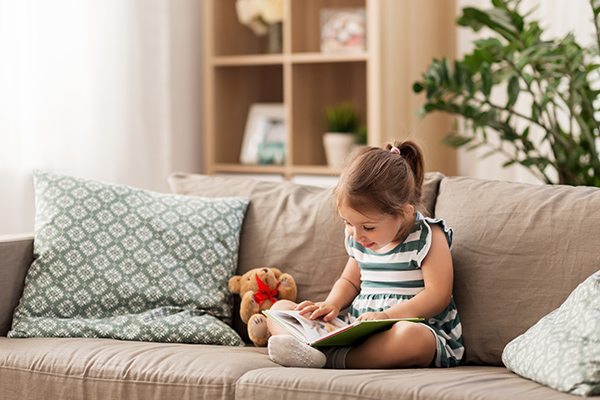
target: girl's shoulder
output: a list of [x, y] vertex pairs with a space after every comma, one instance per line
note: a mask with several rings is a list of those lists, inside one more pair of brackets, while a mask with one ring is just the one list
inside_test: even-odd
[[424, 233], [431, 241], [431, 226], [436, 225], [440, 227], [443, 231], [448, 242], [450, 248], [452, 244], [453, 232], [452, 228], [448, 227], [446, 223], [443, 219], [427, 217], [423, 216], [420, 212], [417, 212], [417, 216], [413, 230], [414, 231], [418, 231]]

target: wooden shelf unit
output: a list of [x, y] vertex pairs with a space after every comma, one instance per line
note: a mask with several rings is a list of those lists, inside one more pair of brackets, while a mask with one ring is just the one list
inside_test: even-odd
[[[204, 0], [204, 109], [205, 173], [210, 174], [221, 172], [282, 174], [288, 180], [297, 174], [336, 175], [340, 171], [329, 168], [326, 163], [322, 137], [326, 129], [324, 110], [331, 105], [349, 100], [355, 104], [367, 126], [369, 144], [378, 146], [397, 134], [385, 134], [382, 102], [389, 98], [388, 92], [395, 89], [384, 80], [381, 51], [384, 8], [391, 0], [284, 0], [283, 49], [282, 54], [264, 54], [267, 46], [267, 38], [258, 36], [238, 21], [235, 9], [235, 0]], [[253, 103], [284, 103], [288, 139], [285, 165], [246, 165], [239, 162], [248, 110]], [[340, 54], [320, 53], [320, 13], [323, 8], [351, 8], [365, 7], [367, 17], [367, 45], [365, 52]]]

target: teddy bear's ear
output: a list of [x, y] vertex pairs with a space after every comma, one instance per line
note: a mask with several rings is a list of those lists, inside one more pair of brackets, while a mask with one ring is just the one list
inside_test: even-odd
[[239, 294], [240, 292], [241, 284], [241, 280], [242, 276], [233, 276], [229, 281], [229, 291], [235, 294]]
[[276, 278], [279, 279], [282, 274], [282, 273], [279, 269], [275, 268], [270, 268], [270, 270], [274, 273]]

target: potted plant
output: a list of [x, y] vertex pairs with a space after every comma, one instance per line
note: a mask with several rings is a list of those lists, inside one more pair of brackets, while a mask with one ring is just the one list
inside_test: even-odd
[[[494, 33], [493, 37], [477, 40], [473, 52], [452, 63], [448, 59], [434, 60], [413, 88], [415, 93], [426, 92], [426, 102], [421, 110], [423, 114], [439, 111], [461, 116], [466, 126], [463, 132], [451, 132], [444, 141], [453, 147], [469, 146], [469, 150], [483, 145], [491, 148], [490, 153], [503, 153], [507, 159], [505, 166], [517, 163], [526, 167], [545, 183], [600, 186], [600, 161], [597, 150], [600, 145], [599, 97], [598, 82], [599, 75], [598, 48], [600, 41], [600, 2], [589, 0], [599, 43], [589, 48], [582, 48], [571, 33], [560, 39], [543, 39], [544, 31], [539, 22], [531, 19], [529, 12], [520, 12], [520, 0], [492, 0], [493, 8], [486, 10], [469, 7], [464, 9], [457, 23], [477, 31], [486, 26]], [[505, 99], [499, 100], [492, 92], [505, 92]], [[489, 140], [492, 133], [497, 136], [496, 140]]]
[[330, 167], [337, 169], [341, 168], [347, 156], [353, 149], [355, 145], [357, 135], [361, 127], [361, 122], [360, 117], [354, 105], [350, 102], [343, 102], [327, 108], [325, 113], [327, 125], [327, 132], [324, 134], [323, 139], [327, 162]]

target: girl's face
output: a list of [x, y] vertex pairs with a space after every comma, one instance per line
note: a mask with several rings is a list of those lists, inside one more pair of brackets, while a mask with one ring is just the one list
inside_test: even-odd
[[348, 234], [352, 236], [355, 241], [359, 243], [364, 247], [378, 253], [384, 253], [393, 249], [400, 241], [397, 236], [399, 232], [404, 225], [405, 220], [402, 215], [394, 216], [388, 214], [368, 213], [361, 213], [346, 206], [339, 207], [339, 214], [345, 223]]

